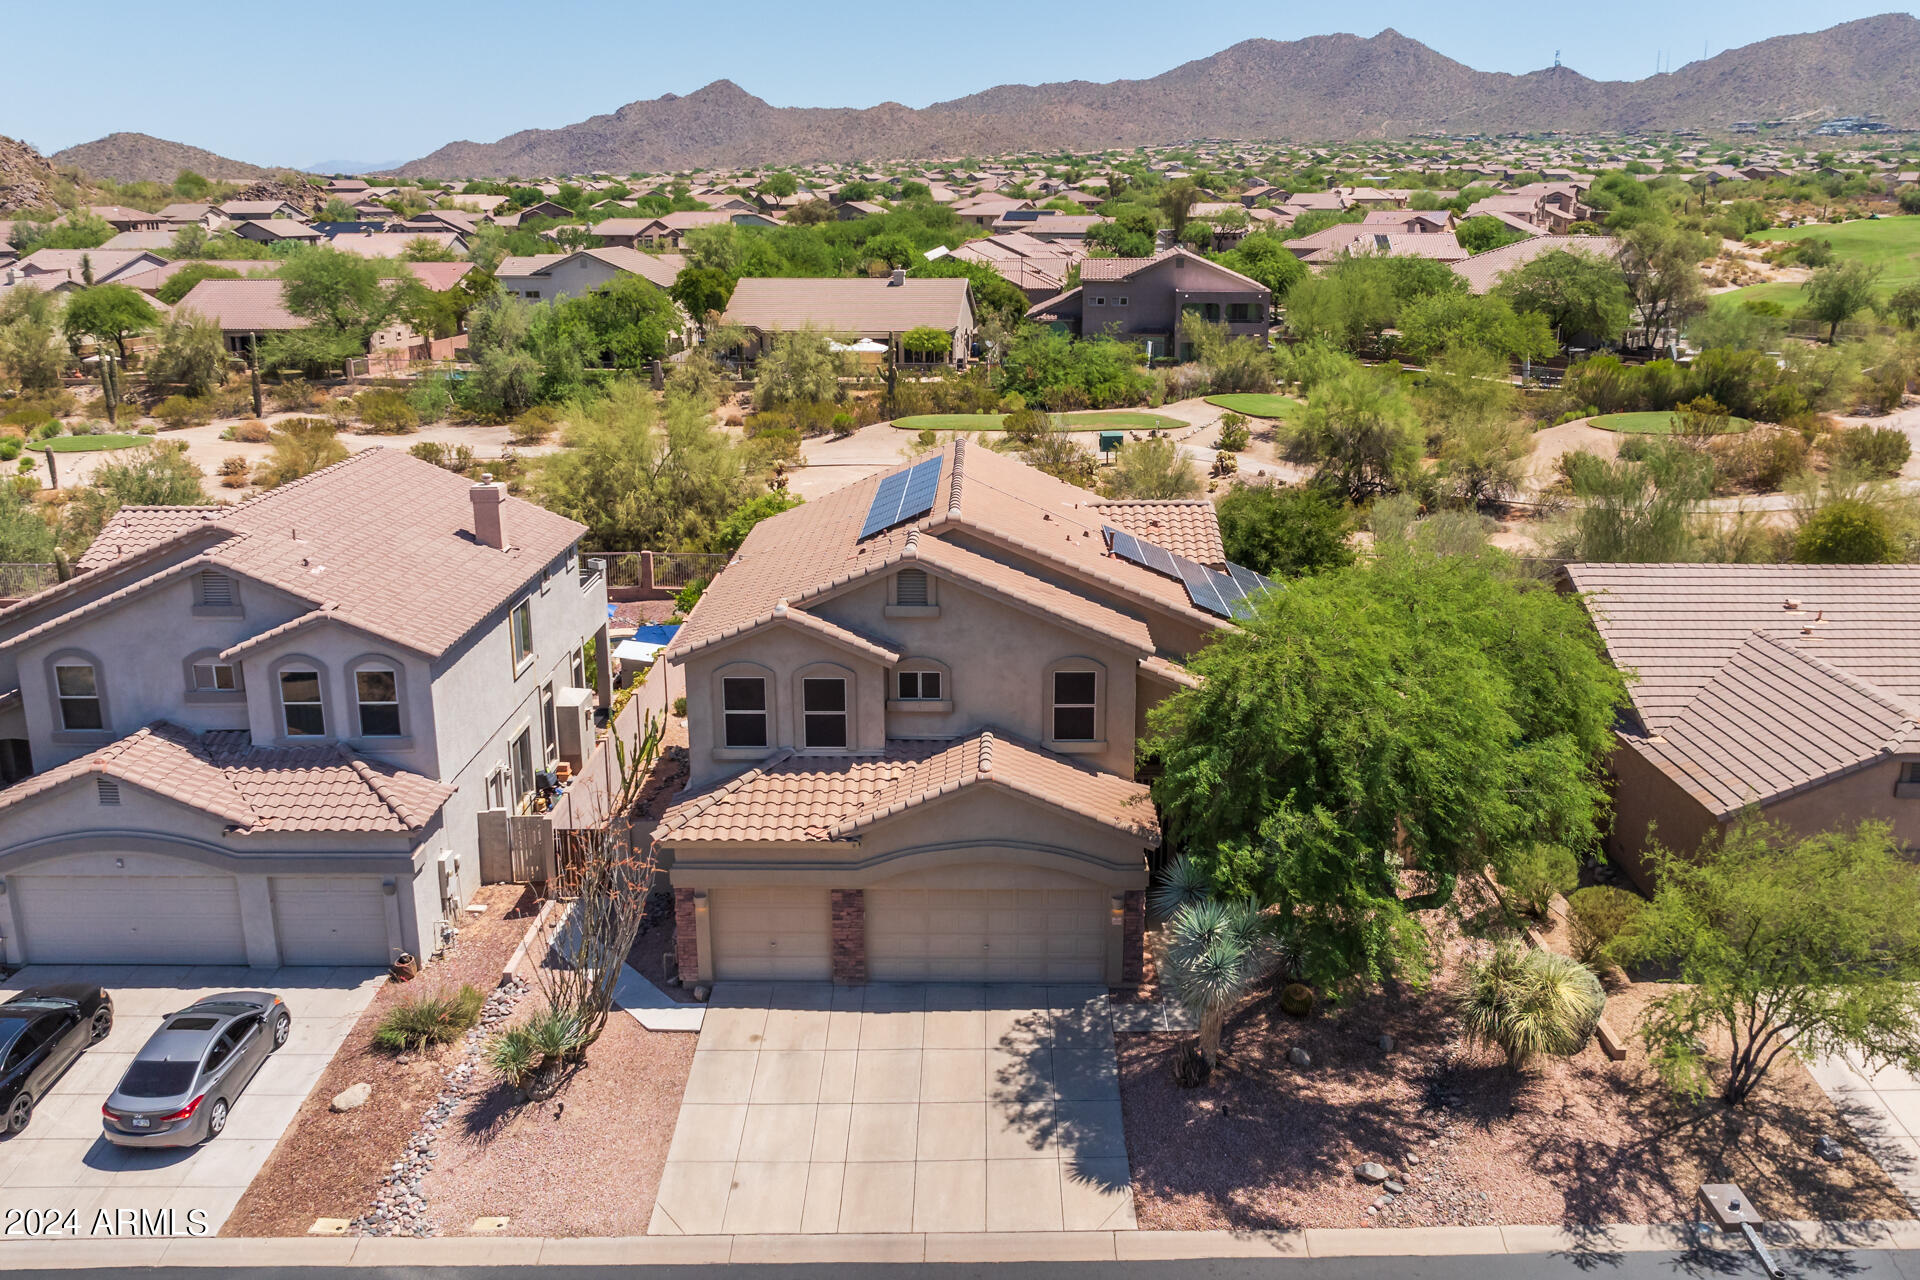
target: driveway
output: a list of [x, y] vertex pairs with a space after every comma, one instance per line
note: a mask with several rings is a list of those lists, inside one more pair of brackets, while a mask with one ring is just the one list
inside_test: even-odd
[[717, 985], [703, 1025], [650, 1227], [651, 1234], [730, 1234], [1132, 1230], [1135, 1224], [1110, 1014], [1103, 987], [876, 985], [859, 988], [793, 983], [738, 983]]
[[[38, 1211], [42, 1216], [37, 1234], [46, 1234], [46, 1219], [75, 1214], [75, 1226], [60, 1234], [129, 1234], [120, 1215], [173, 1210], [160, 1220], [160, 1234], [214, 1235], [220, 1228], [385, 977], [382, 969], [305, 967], [270, 970], [239, 967], [57, 966], [28, 966], [0, 985], [0, 993], [56, 981], [91, 981], [106, 986], [115, 1004], [115, 1024], [108, 1038], [82, 1056], [39, 1105], [25, 1133], [0, 1143], [0, 1232], [25, 1234], [13, 1211]], [[132, 1150], [115, 1147], [101, 1138], [100, 1107], [136, 1052], [166, 1015], [213, 991], [259, 989], [281, 994], [294, 1020], [289, 1042], [262, 1067], [232, 1111], [223, 1135], [197, 1148], [181, 1150]]]
[[1808, 1068], [1867, 1148], [1916, 1211], [1920, 1211], [1920, 1079], [1894, 1065], [1871, 1071], [1846, 1057], [1837, 1055], [1812, 1061]]

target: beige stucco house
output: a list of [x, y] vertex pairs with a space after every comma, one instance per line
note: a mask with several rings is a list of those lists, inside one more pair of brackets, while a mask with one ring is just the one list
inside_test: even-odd
[[1612, 765], [1616, 810], [1607, 852], [1642, 888], [1650, 885], [1647, 852], [1656, 843], [1682, 852], [1697, 847], [1749, 813], [1807, 834], [1874, 820], [1889, 822], [1904, 845], [1920, 849], [1920, 566], [1573, 564], [1566, 569], [1573, 588], [1582, 593], [1612, 659], [1629, 677], [1633, 709], [1620, 728]]
[[1210, 575], [1224, 563], [1211, 504], [1111, 502], [965, 441], [762, 522], [705, 594], [665, 656], [685, 672], [692, 770], [686, 791], [656, 830], [676, 892], [680, 968], [689, 978], [1074, 982], [1138, 982], [1150, 855], [1160, 843], [1158, 818], [1134, 764], [1147, 709], [1192, 679], [1181, 663], [1231, 621], [1198, 605], [1179, 576], [1150, 569], [1118, 531], [1152, 543]]

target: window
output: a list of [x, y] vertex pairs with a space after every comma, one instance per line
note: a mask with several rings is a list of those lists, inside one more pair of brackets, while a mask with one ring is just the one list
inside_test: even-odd
[[1128, 295], [1118, 295], [1114, 301], [1114, 305], [1123, 307], [1129, 305], [1129, 299]]
[[549, 764], [556, 760], [558, 755], [558, 725], [554, 684], [550, 680], [542, 687], [541, 700], [545, 759]]
[[192, 667], [193, 688], [194, 692], [236, 692], [242, 688], [240, 670], [233, 664], [215, 661], [195, 662]]
[[324, 736], [326, 731], [319, 673], [313, 670], [288, 670], [281, 673], [279, 678], [286, 736], [291, 737]]
[[1097, 307], [1106, 305], [1106, 300], [1104, 296], [1094, 296], [1090, 298], [1090, 304]]
[[724, 677], [722, 683], [724, 745], [731, 748], [766, 747], [769, 741], [766, 681], [761, 677]]
[[531, 623], [531, 600], [523, 600], [513, 608], [510, 617], [510, 627], [513, 660], [516, 671], [532, 654], [533, 646]]
[[905, 569], [896, 574], [896, 604], [904, 606], [927, 606], [930, 602], [928, 577], [925, 571], [917, 569]]
[[529, 290], [523, 296], [529, 299], [538, 299], [542, 296], [538, 290]]
[[401, 737], [401, 723], [397, 675], [391, 669], [371, 668], [355, 672], [356, 695], [359, 712], [359, 730], [362, 737]]
[[805, 746], [809, 748], [845, 748], [848, 744], [847, 707], [847, 683], [842, 678], [805, 678], [802, 683]]
[[504, 766], [497, 766], [488, 773], [485, 782], [485, 806], [491, 810], [502, 810], [507, 808], [507, 772]]
[[570, 664], [571, 688], [586, 688], [586, 668], [583, 649], [577, 648], [571, 654]]
[[915, 701], [924, 700], [935, 701], [943, 699], [941, 672], [926, 670], [922, 671], [902, 671], [897, 673], [897, 695], [900, 700]]
[[231, 1055], [236, 1043], [237, 1027], [222, 1033], [209, 1050], [204, 1069], [208, 1074], [218, 1070]]
[[515, 807], [519, 806], [532, 793], [534, 786], [533, 755], [531, 741], [531, 727], [521, 729], [512, 741], [510, 752]]
[[1052, 738], [1062, 741], [1090, 741], [1095, 739], [1096, 725], [1097, 672], [1089, 671], [1056, 671], [1053, 677]]
[[55, 666], [55, 677], [62, 724], [67, 731], [103, 730], [105, 725], [95, 666], [83, 663], [62, 663]]
[[1203, 304], [1202, 313], [1204, 318], [1209, 321], [1218, 321], [1220, 317], [1220, 304], [1213, 302]]
[[1228, 305], [1227, 319], [1231, 322], [1236, 322], [1240, 323], [1249, 322], [1257, 318], [1251, 314], [1253, 309], [1250, 304], [1242, 303], [1233, 303]]

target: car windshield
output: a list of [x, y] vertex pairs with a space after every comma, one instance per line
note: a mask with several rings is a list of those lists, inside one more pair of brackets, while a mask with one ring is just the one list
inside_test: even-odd
[[128, 1097], [165, 1098], [181, 1095], [191, 1087], [198, 1063], [188, 1062], [136, 1059], [129, 1068], [117, 1091]]

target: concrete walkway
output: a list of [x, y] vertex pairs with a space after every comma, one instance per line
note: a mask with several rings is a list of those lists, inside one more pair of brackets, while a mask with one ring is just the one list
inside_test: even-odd
[[800, 983], [729, 983], [716, 987], [700, 1036], [650, 1227], [650, 1234], [1073, 1232], [1131, 1230], [1134, 1218], [1110, 1015], [1103, 987], [875, 985], [862, 988]]
[[[1810, 1063], [1809, 1073], [1820, 1084], [1864, 1144], [1916, 1212], [1920, 1214], [1920, 1080], [1896, 1066], [1872, 1072], [1841, 1056]], [[1846, 1134], [1835, 1134], [1836, 1139], [1845, 1141]]]

